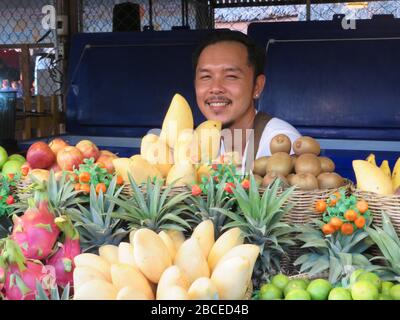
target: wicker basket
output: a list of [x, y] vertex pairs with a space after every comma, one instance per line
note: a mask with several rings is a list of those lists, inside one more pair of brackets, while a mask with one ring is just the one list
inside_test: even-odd
[[[130, 184], [125, 184], [120, 194], [128, 198], [131, 198], [133, 195], [134, 191]], [[184, 186], [178, 186], [176, 187], [172, 187], [171, 189], [170, 196], [172, 196], [183, 193], [183, 192], [187, 192], [189, 191], [188, 187]], [[146, 192], [145, 187], [146, 186], [142, 185], [138, 187], [142, 192]], [[163, 186], [160, 191], [164, 191], [167, 187], [168, 186]]]

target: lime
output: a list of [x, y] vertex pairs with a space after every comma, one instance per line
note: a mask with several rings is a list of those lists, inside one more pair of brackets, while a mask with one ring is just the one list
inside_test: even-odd
[[4, 148], [0, 146], [0, 170], [1, 170], [3, 166], [6, 162], [8, 158], [8, 156], [7, 152]]
[[311, 295], [312, 300], [327, 300], [329, 294], [332, 288], [331, 284], [326, 280], [324, 279], [318, 279], [311, 281], [307, 288], [307, 292]]
[[382, 286], [382, 282], [380, 278], [375, 274], [371, 272], [365, 272], [358, 276], [357, 281], [368, 281], [375, 285], [378, 289], [378, 291], [380, 291]]
[[10, 174], [16, 174], [20, 172], [21, 167], [23, 163], [19, 162], [21, 161], [12, 160], [11, 161], [7, 161], [3, 166], [2, 170], [2, 174], [5, 176], [7, 176]]
[[277, 287], [278, 288], [282, 290], [284, 290], [289, 281], [289, 279], [286, 275], [280, 274], [273, 276], [271, 283]]
[[283, 293], [282, 292], [279, 288], [272, 284], [266, 284], [262, 286], [259, 293], [259, 299], [262, 300], [271, 300], [280, 299], [283, 297]]
[[290, 280], [286, 286], [284, 290], [284, 295], [286, 296], [291, 290], [296, 289], [301, 289], [306, 290], [307, 286], [307, 283], [302, 279], [293, 279], [295, 280]]
[[328, 298], [328, 300], [352, 300], [352, 298], [350, 292], [345, 288], [337, 287], [339, 288], [333, 288], [330, 292]]
[[391, 295], [380, 294], [379, 296], [379, 300], [394, 300], [389, 296]]
[[382, 284], [382, 291], [381, 289], [382, 294], [386, 295], [390, 295], [390, 290], [391, 288], [394, 284], [392, 282], [388, 281], [383, 281]]
[[311, 300], [311, 296], [310, 295], [306, 290], [300, 289], [293, 289], [286, 295], [285, 300]]
[[361, 274], [367, 272], [363, 269], [358, 269], [356, 270], [351, 274], [350, 279], [350, 285], [355, 284], [353, 283], [357, 282], [358, 278]]
[[21, 161], [23, 163], [27, 162], [26, 161], [26, 160], [22, 155], [18, 154], [14, 154], [10, 156], [9, 155], [8, 161], [12, 160]]
[[351, 293], [353, 300], [377, 300], [379, 297], [379, 292], [377, 287], [372, 283], [370, 281], [362, 280], [363, 281], [358, 281], [354, 284], [353, 285], [351, 289]]
[[393, 286], [392, 286], [390, 290], [390, 295], [393, 300], [400, 300], [400, 284], [398, 284]]

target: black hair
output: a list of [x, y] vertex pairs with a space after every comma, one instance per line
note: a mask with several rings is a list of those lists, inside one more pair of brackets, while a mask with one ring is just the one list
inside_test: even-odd
[[192, 61], [193, 69], [196, 70], [199, 58], [203, 50], [207, 47], [211, 45], [219, 43], [228, 41], [237, 42], [243, 44], [247, 48], [248, 56], [248, 61], [249, 65], [253, 67], [254, 71], [254, 80], [260, 75], [264, 74], [265, 58], [265, 52], [257, 45], [253, 39], [243, 33], [239, 31], [236, 31], [221, 29], [219, 30], [215, 30], [208, 35], [199, 45], [195, 50], [192, 57]]

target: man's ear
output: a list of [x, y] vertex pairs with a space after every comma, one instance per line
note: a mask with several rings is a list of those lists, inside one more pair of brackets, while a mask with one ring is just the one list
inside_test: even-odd
[[253, 97], [256, 99], [258, 99], [261, 94], [261, 93], [263, 90], [265, 85], [266, 79], [265, 75], [261, 74], [262, 75], [258, 75], [255, 81], [255, 84], [253, 93]]

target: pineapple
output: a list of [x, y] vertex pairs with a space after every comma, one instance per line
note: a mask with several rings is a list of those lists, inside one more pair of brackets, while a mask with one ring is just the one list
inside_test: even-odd
[[256, 263], [254, 272], [253, 285], [257, 288], [265, 281], [269, 274], [280, 272], [281, 266], [280, 262], [283, 256], [287, 254], [288, 246], [295, 244], [291, 239], [292, 227], [285, 223], [281, 222], [282, 217], [289, 212], [293, 205], [287, 201], [295, 188], [293, 187], [286, 189], [280, 196], [278, 193], [281, 181], [277, 180], [265, 190], [261, 197], [254, 175], [250, 175], [250, 188], [248, 193], [238, 182], [233, 190], [234, 195], [237, 201], [238, 209], [234, 212], [223, 209], [216, 209], [223, 213], [232, 220], [222, 228], [225, 229], [236, 227], [240, 228], [248, 242], [259, 246], [260, 250], [260, 255]]
[[110, 200], [120, 207], [120, 210], [113, 215], [128, 222], [131, 230], [142, 228], [148, 228], [158, 233], [163, 230], [169, 230], [184, 231], [191, 228], [188, 222], [179, 216], [185, 211], [189, 212], [188, 207], [184, 202], [191, 194], [188, 192], [183, 192], [176, 195], [170, 195], [174, 184], [167, 186], [162, 192], [163, 180], [157, 179], [153, 182], [148, 178], [144, 193], [135, 182], [133, 178], [129, 174], [129, 180], [133, 190], [133, 196], [129, 199], [121, 199], [117, 197], [110, 197]]
[[[400, 281], [400, 240], [397, 234], [387, 213], [382, 212], [382, 229], [376, 226], [372, 229], [373, 228], [367, 228], [367, 232], [372, 240], [376, 243], [383, 255], [387, 265], [381, 267], [381, 269], [377, 271], [383, 279], [393, 281]], [[371, 261], [375, 259], [379, 259], [383, 257], [374, 257]]]
[[105, 195], [104, 196], [101, 190], [97, 196], [94, 185], [91, 184], [89, 210], [78, 203], [78, 209], [71, 209], [69, 215], [80, 235], [81, 243], [84, 252], [92, 252], [97, 254], [97, 251], [100, 246], [108, 244], [117, 245], [128, 235], [128, 232], [121, 227], [122, 223], [120, 219], [114, 217], [113, 214], [115, 211], [115, 203], [109, 200], [118, 196], [122, 190], [122, 187], [116, 190], [116, 177], [114, 177], [109, 186]]
[[358, 229], [351, 235], [344, 235], [340, 232], [325, 236], [321, 230], [323, 221], [315, 220], [311, 223], [295, 227], [299, 233], [297, 238], [305, 244], [301, 247], [311, 251], [300, 256], [294, 263], [294, 265], [301, 265], [300, 272], [306, 272], [311, 276], [324, 272], [329, 272], [329, 281], [333, 284], [341, 283], [344, 284], [349, 278], [352, 272], [356, 269], [377, 270], [378, 267], [372, 265], [368, 258], [364, 253], [373, 244], [368, 237], [368, 233], [362, 229]]
[[[206, 199], [200, 196], [192, 196], [188, 199], [187, 204], [189, 205], [189, 209], [192, 214], [193, 220], [196, 225], [200, 223], [205, 220], [212, 220], [214, 225], [215, 234], [214, 235], [216, 240], [221, 235], [222, 229], [224, 225], [227, 221], [227, 216], [223, 214], [220, 210], [216, 210], [215, 208], [220, 208], [226, 210], [231, 210], [236, 199], [227, 197], [223, 187], [218, 188], [215, 184], [213, 179], [208, 179], [206, 186], [207, 193], [206, 194]], [[220, 186], [224, 186], [226, 181], [226, 177], [224, 177], [219, 185]]]

